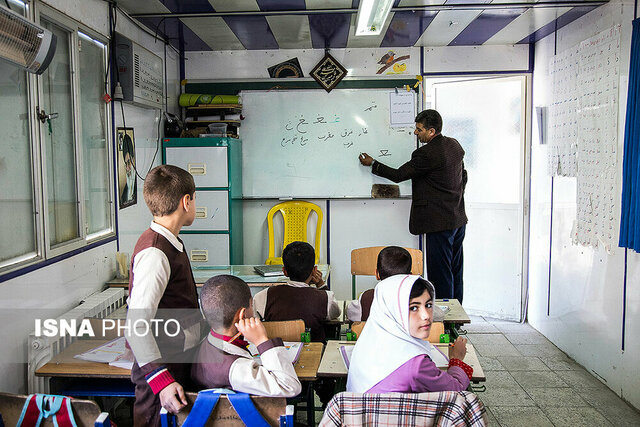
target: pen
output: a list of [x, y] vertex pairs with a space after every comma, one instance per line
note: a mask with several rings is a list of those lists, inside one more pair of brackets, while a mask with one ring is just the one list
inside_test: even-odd
[[239, 332], [231, 338], [228, 342], [230, 343], [234, 343], [232, 342], [235, 341], [238, 337], [242, 335], [242, 334], [243, 333]]

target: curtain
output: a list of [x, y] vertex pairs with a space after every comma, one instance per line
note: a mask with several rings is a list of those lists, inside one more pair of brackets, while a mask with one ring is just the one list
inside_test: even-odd
[[640, 166], [639, 162], [640, 156], [640, 18], [633, 20], [628, 91], [627, 104], [627, 110], [625, 124], [623, 170], [622, 203], [619, 245], [640, 252], [640, 201]]

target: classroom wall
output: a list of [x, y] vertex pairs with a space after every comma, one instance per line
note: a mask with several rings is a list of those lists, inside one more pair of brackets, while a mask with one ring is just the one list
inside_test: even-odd
[[[640, 408], [640, 376], [636, 375], [640, 362], [640, 315], [639, 311], [640, 271], [640, 255], [629, 250], [625, 276], [625, 249], [613, 248], [610, 253], [601, 248], [588, 247], [572, 244], [570, 236], [576, 209], [576, 178], [550, 177], [547, 172], [547, 146], [540, 144], [535, 123], [532, 144], [531, 209], [531, 233], [529, 257], [529, 322], [560, 348], [600, 379], [610, 388], [637, 408]], [[621, 192], [623, 140], [625, 115], [633, 2], [612, 1], [559, 30], [557, 34], [557, 49], [558, 53], [617, 24], [621, 24], [621, 53], [618, 134], [618, 192]], [[535, 68], [533, 86], [533, 106], [550, 105], [552, 80], [548, 75], [549, 60], [554, 56], [555, 39], [553, 34], [535, 44]], [[627, 309], [624, 321], [625, 334], [623, 338], [623, 288], [625, 280], [627, 284]], [[620, 209], [619, 204], [616, 208], [618, 218]]]
[[[113, 241], [7, 281], [0, 284], [0, 334], [0, 392], [27, 393], [26, 365], [27, 359], [27, 336], [35, 329], [35, 318], [56, 317], [78, 305], [86, 297], [102, 289], [105, 282], [115, 276], [115, 253], [118, 249], [118, 243]], [[142, 176], [146, 174], [156, 149], [158, 111], [124, 104], [127, 127], [134, 127], [138, 167]], [[47, 4], [104, 35], [108, 36], [108, 11], [106, 2], [99, 0], [45, 0]], [[121, 231], [120, 250], [130, 253], [139, 234], [148, 227], [151, 218], [142, 199], [142, 181], [138, 180], [138, 204], [118, 212], [118, 225]], [[165, 56], [163, 44], [136, 27], [121, 14], [118, 19], [117, 30], [161, 57]], [[177, 100], [180, 92], [178, 55], [172, 49], [167, 49], [168, 110], [175, 113], [179, 111]], [[123, 123], [119, 107], [116, 111], [116, 127]], [[152, 165], [161, 164], [160, 150]]]
[[[132, 254], [136, 242], [141, 233], [148, 228], [153, 219], [143, 199], [143, 179], [150, 169], [162, 163], [161, 139], [164, 120], [159, 110], [155, 109], [139, 107], [135, 105], [124, 103], [124, 122], [122, 111], [118, 102], [114, 114], [116, 128], [124, 125], [134, 128], [136, 159], [136, 167], [139, 175], [137, 179], [137, 204], [118, 211], [118, 223], [119, 251]], [[132, 24], [130, 20], [120, 15], [117, 21], [117, 31], [146, 48], [166, 61], [165, 68], [167, 77], [166, 96], [167, 111], [180, 116], [180, 108], [178, 104], [178, 100], [180, 93], [179, 56], [177, 52], [168, 46], [165, 50], [164, 44]]]
[[[419, 238], [408, 233], [408, 223], [410, 200], [328, 200], [313, 200], [325, 211], [325, 221], [322, 232], [324, 241], [321, 247], [321, 262], [329, 261], [331, 265], [331, 287], [340, 299], [351, 299], [350, 251], [359, 247], [383, 245], [396, 245], [419, 248]], [[422, 73], [456, 73], [506, 71], [521, 71], [529, 69], [529, 45], [507, 45], [501, 46], [450, 47], [425, 48], [421, 59], [421, 48], [393, 49], [397, 56], [410, 55], [404, 76], [409, 78]], [[319, 49], [198, 52], [186, 52], [186, 78], [190, 80], [268, 79], [267, 68], [290, 58], [298, 58], [305, 76], [324, 55], [324, 50]], [[278, 200], [249, 200], [243, 203], [244, 227], [244, 263], [263, 263], [267, 256], [268, 244], [266, 213]], [[348, 77], [365, 78], [392, 78], [396, 75], [376, 75], [380, 65], [376, 63], [380, 57], [387, 53], [388, 49], [359, 48], [355, 49], [331, 49], [330, 53], [348, 70]], [[358, 280], [358, 291], [372, 287], [376, 281], [366, 277]], [[330, 217], [328, 233], [326, 223], [327, 209]]]

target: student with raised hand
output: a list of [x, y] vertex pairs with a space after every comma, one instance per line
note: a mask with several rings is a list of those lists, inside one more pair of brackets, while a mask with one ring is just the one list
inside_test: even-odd
[[[210, 278], [204, 285], [200, 294], [201, 308], [211, 328], [206, 340], [202, 342], [191, 371], [194, 382], [202, 388], [229, 388], [235, 391], [271, 397], [294, 397], [301, 392], [301, 384], [281, 338], [269, 339], [264, 326], [258, 318], [251, 317], [252, 309], [251, 293], [247, 284], [240, 278], [228, 275], [221, 275]], [[260, 355], [262, 366], [255, 360], [247, 349], [248, 341], [256, 346]]]
[[337, 303], [333, 292], [325, 289], [325, 285], [320, 272], [315, 265], [315, 251], [309, 243], [297, 241], [286, 246], [283, 251], [283, 273], [290, 278], [286, 284], [270, 287], [261, 291], [254, 296], [254, 307], [257, 313], [264, 321], [282, 321], [302, 319], [311, 331], [311, 341], [321, 342], [325, 340], [325, 334], [322, 322], [337, 318], [340, 314], [340, 308]]
[[432, 312], [435, 293], [432, 284], [419, 276], [405, 275], [396, 275], [380, 282], [377, 286], [370, 316], [354, 348], [350, 364], [347, 382], [347, 391], [362, 393], [380, 393], [395, 392], [414, 393], [438, 391], [461, 391], [468, 388], [473, 369], [462, 361], [466, 354], [466, 339], [458, 337], [450, 351], [449, 367], [446, 372], [439, 369], [433, 361], [443, 357], [439, 350], [426, 340], [429, 335], [432, 319]]
[[[398, 274], [411, 274], [412, 264], [412, 259], [410, 253], [404, 248], [396, 246], [389, 246], [382, 249], [378, 255], [375, 275], [377, 280], [383, 280]], [[374, 289], [369, 289], [361, 294], [358, 300], [351, 301], [348, 305], [346, 310], [348, 319], [353, 322], [360, 321], [365, 321], [368, 319], [371, 307], [374, 297]], [[434, 321], [438, 322], [442, 322], [445, 314], [439, 307], [434, 305]]]

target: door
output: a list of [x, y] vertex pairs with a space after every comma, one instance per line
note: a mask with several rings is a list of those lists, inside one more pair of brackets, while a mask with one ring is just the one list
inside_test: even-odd
[[432, 104], [443, 117], [443, 134], [458, 139], [465, 151], [465, 166], [468, 172], [468, 181], [465, 192], [465, 200], [468, 219], [464, 244], [464, 308], [472, 313], [513, 320], [521, 320], [523, 301], [523, 290], [526, 284], [525, 251], [528, 221], [525, 206], [527, 188], [525, 176], [528, 154], [525, 143], [527, 131], [526, 116], [527, 85], [526, 76], [463, 78], [433, 80], [431, 86]]

